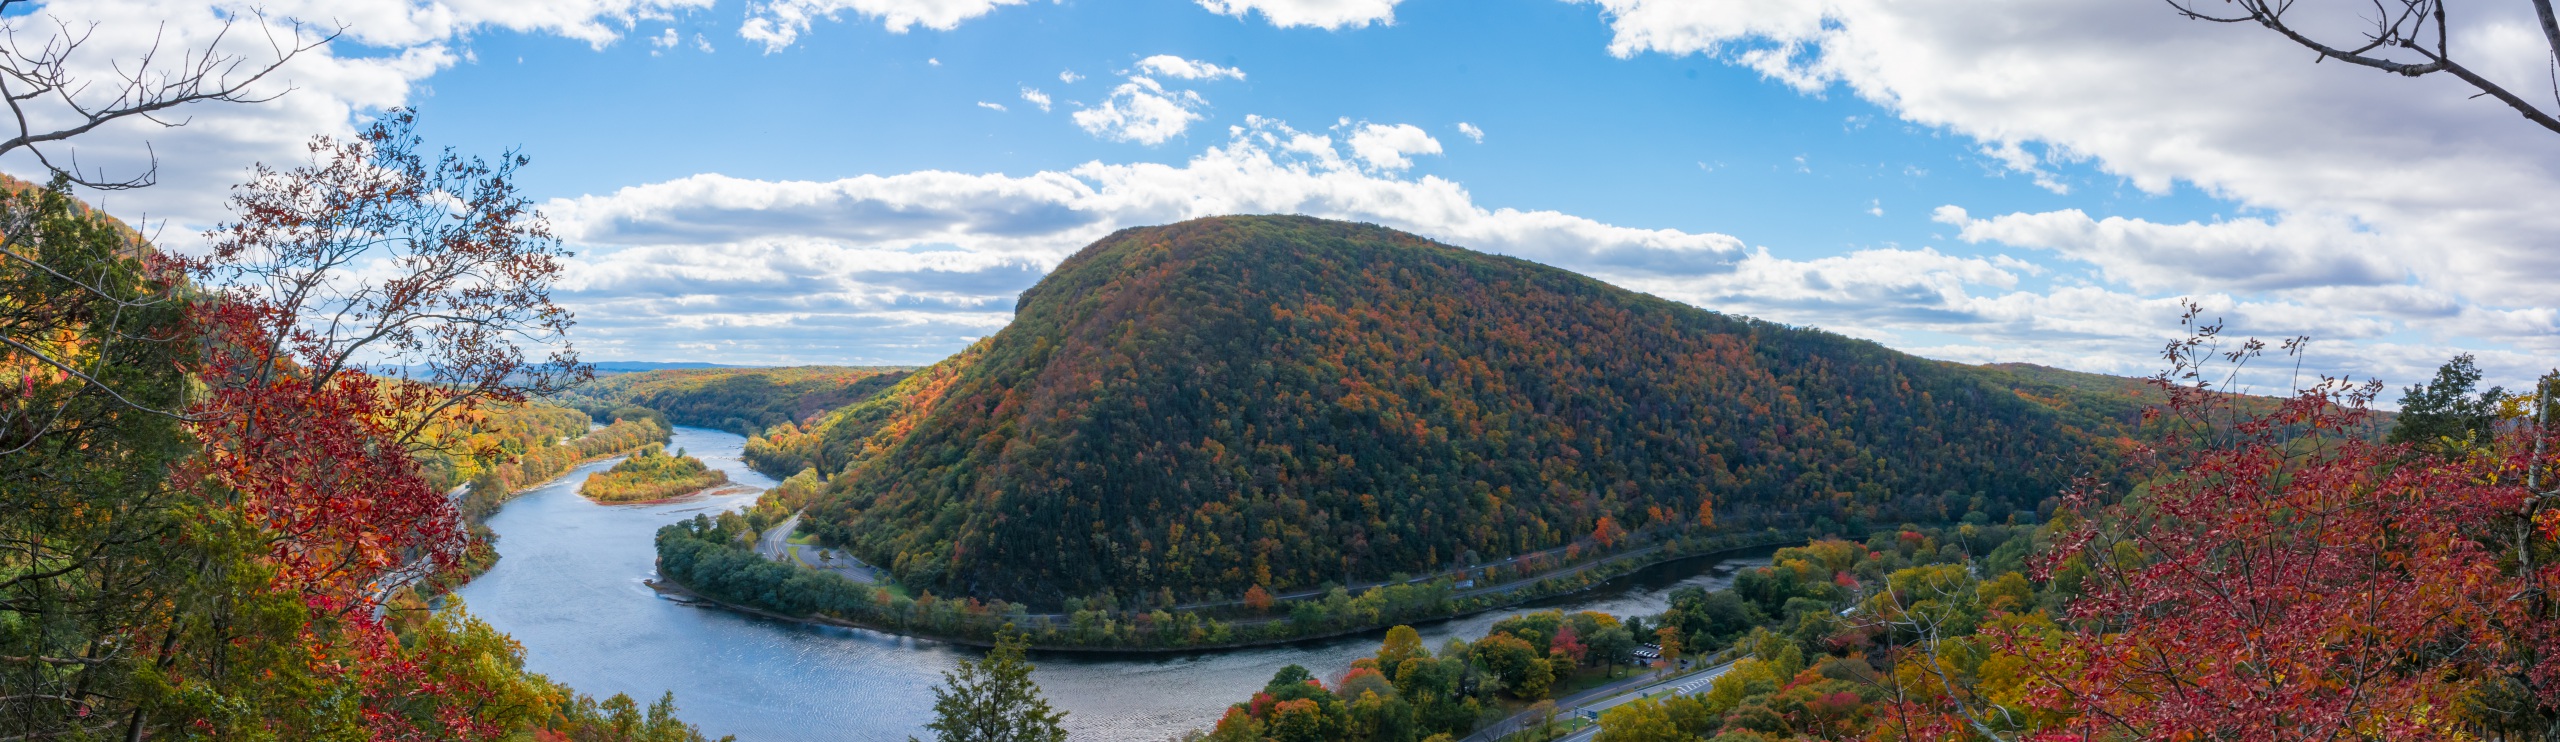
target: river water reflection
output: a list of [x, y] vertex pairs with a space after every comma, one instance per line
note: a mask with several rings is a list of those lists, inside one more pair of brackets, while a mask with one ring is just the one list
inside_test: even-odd
[[[471, 612], [524, 644], [529, 668], [593, 696], [627, 693], [645, 702], [674, 690], [682, 716], [712, 735], [733, 734], [745, 742], [815, 742], [897, 740], [923, 735], [939, 676], [975, 650], [859, 630], [806, 626], [679, 604], [659, 597], [641, 582], [654, 572], [652, 535], [659, 526], [696, 514], [743, 507], [753, 495], [713, 497], [663, 505], [599, 506], [576, 495], [576, 484], [611, 462], [595, 462], [511, 502], [490, 520], [502, 559], [492, 571], [457, 592]], [[1278, 669], [1293, 662], [1327, 675], [1376, 650], [1376, 634], [1288, 646], [1198, 655], [1040, 655], [1035, 678], [1054, 705], [1069, 712], [1066, 723], [1077, 740], [1157, 740], [1214, 722], [1228, 704], [1245, 699]], [[1650, 568], [1596, 591], [1527, 607], [1417, 627], [1432, 648], [1452, 637], [1473, 637], [1505, 615], [1551, 607], [1625, 614], [1658, 613], [1670, 588], [1683, 585], [1723, 586], [1738, 567], [1767, 563], [1760, 559], [1691, 559]], [[761, 488], [776, 482], [743, 466], [741, 436], [706, 429], [677, 428], [672, 443], [727, 473], [735, 483]]]

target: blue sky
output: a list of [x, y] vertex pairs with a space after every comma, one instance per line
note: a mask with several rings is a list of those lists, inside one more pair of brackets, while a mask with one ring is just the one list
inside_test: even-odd
[[[289, 161], [306, 135], [342, 132], [387, 105], [419, 107], [428, 140], [483, 154], [519, 147], [536, 159], [524, 182], [581, 256], [562, 285], [590, 358], [745, 363], [929, 363], [1002, 326], [1014, 296], [1072, 250], [1115, 228], [1221, 213], [1280, 211], [1381, 222], [1467, 247], [1522, 256], [1699, 306], [1841, 331], [1933, 357], [2143, 374], [2190, 297], [2252, 335], [2321, 337], [2315, 369], [2407, 382], [2460, 348], [2510, 382], [2553, 364], [2560, 314], [2544, 278], [2559, 270], [2560, 139], [2522, 125], [2446, 80], [2407, 81], [2308, 63], [2277, 39], [2179, 20], [2156, 6], [2096, 0], [1157, 0], [1100, 3], [1003, 0], [304, 0], [266, 5], [271, 19], [345, 24], [346, 37], [296, 66], [292, 94], [259, 110], [203, 110], [188, 128], [110, 131], [84, 155], [111, 165], [150, 141], [165, 157], [163, 187], [109, 201], [183, 236], [221, 219], [218, 192], [250, 161]], [[139, 28], [158, 21], [201, 39], [227, 7], [163, 0], [110, 0], [46, 10]], [[2493, 73], [2529, 78], [2535, 50], [2498, 41], [2528, 20], [2488, 13], [2466, 29]]]
[[[2186, 186], [2167, 196], [2145, 194], [2083, 164], [2063, 168], [2074, 194], [2056, 194], [1980, 153], [1969, 139], [1905, 122], [1854, 95], [1807, 96], [1707, 57], [1610, 56], [1610, 27], [1597, 8], [1542, 0], [1402, 3], [1392, 24], [1347, 29], [1279, 28], [1177, 2], [1034, 4], [1002, 11], [949, 31], [891, 32], [873, 23], [824, 24], [772, 54], [734, 36], [734, 2], [670, 21], [639, 23], [626, 42], [604, 49], [548, 34], [498, 31], [473, 38], [476, 60], [435, 75], [419, 100], [430, 137], [480, 152], [521, 145], [540, 159], [528, 182], [537, 195], [570, 196], [709, 172], [765, 180], [829, 180], [856, 174], [936, 170], [1019, 174], [1085, 163], [1175, 160], [1224, 139], [1224, 130], [1252, 113], [1318, 129], [1339, 119], [1416, 125], [1443, 142], [1447, 154], [1423, 159], [1411, 172], [1459, 181], [1487, 206], [1558, 210], [1615, 224], [1733, 234], [1788, 254], [1834, 254], [1856, 246], [1933, 244], [1968, 254], [1983, 251], [1948, 241], [1928, 211], [1949, 202], [1997, 212], [2083, 208], [2095, 213], [2185, 221], [2241, 210]], [[1196, 86], [1210, 104], [1184, 136], [1154, 145], [1100, 140], [1068, 121], [1069, 110], [1098, 102], [1141, 57], [1168, 54], [1242, 70], [1246, 79]], [[1044, 113], [1019, 97], [1025, 86], [1052, 96], [1056, 110]], [[684, 42], [664, 49], [643, 40], [669, 29]], [[1454, 127], [1464, 121], [1489, 133], [1475, 145]]]

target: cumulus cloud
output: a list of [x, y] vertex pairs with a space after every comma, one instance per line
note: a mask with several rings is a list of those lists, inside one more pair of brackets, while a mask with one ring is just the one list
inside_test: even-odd
[[1484, 138], [1484, 131], [1468, 122], [1458, 122], [1455, 127], [1461, 134], [1467, 137], [1474, 143], [1481, 144]]
[[[1190, 124], [1203, 118], [1200, 111], [1209, 105], [1196, 91], [1170, 88], [1157, 79], [1162, 78], [1199, 82], [1243, 79], [1246, 75], [1236, 68], [1161, 54], [1141, 59], [1132, 70], [1124, 71], [1127, 79], [1111, 91], [1101, 104], [1072, 114], [1073, 121], [1086, 132], [1103, 139], [1157, 145], [1183, 133]], [[1073, 73], [1061, 73], [1064, 80]]]
[[[588, 329], [611, 347], [756, 361], [930, 362], [1001, 325], [1013, 297], [1071, 252], [1117, 229], [1221, 214], [1293, 213], [1377, 223], [1469, 248], [1539, 261], [1696, 306], [1839, 331], [1944, 359], [2030, 362], [2133, 375], [2152, 370], [2151, 350], [2173, 333], [2181, 299], [2192, 297], [2236, 327], [2263, 336], [2309, 334], [2358, 349], [2325, 357], [2326, 371], [2406, 379], [2424, 375], [2444, 351], [2407, 340], [2412, 332], [2500, 340], [2516, 347], [2482, 354], [2494, 372], [2522, 374], [2534, 342], [2560, 331], [2560, 310], [2485, 308], [2450, 293], [2397, 280], [2394, 265], [2371, 264], [2340, 274], [2300, 260], [2329, 226], [2303, 222], [2160, 224], [2093, 219], [2073, 211], [1976, 219], [1952, 207], [1936, 214], [1966, 241], [2062, 254], [2097, 267], [2103, 281], [2066, 280], [2052, 268], [2001, 254], [1959, 255], [1932, 248], [1871, 247], [1809, 260], [1783, 257], [1724, 234], [1618, 225], [1556, 211], [1487, 207], [1456, 182], [1380, 165], [1387, 155], [1361, 153], [1361, 138], [1403, 140], [1402, 125], [1346, 124], [1308, 132], [1274, 119], [1248, 115], [1223, 141], [1180, 163], [1088, 163], [1068, 170], [1012, 175], [927, 171], [820, 182], [754, 180], [704, 175], [549, 203], [563, 236], [582, 250], [573, 307], [610, 324]], [[2147, 246], [2217, 241], [2251, 264], [2211, 271], [2248, 281], [2180, 286], [2177, 294], [2152, 293], [2150, 281], [2176, 281], [2178, 256], [2147, 256]], [[705, 336], [721, 337], [717, 350], [689, 350]]]
[[1250, 116], [1226, 141], [1179, 165], [1089, 163], [1069, 171], [1015, 176], [922, 172], [821, 182], [767, 182], [706, 175], [619, 190], [613, 194], [555, 201], [548, 206], [564, 236], [579, 243], [606, 245], [727, 245], [773, 239], [815, 239], [899, 249], [933, 245], [1047, 264], [1117, 228], [1236, 213], [1295, 213], [1376, 222], [1462, 244], [1598, 273], [1691, 275], [1728, 271], [1744, 254], [1741, 242], [1727, 235], [1619, 227], [1557, 212], [1482, 208], [1456, 183], [1433, 177], [1410, 179], [1363, 170], [1341, 144], [1272, 119]]
[[[1963, 304], [1967, 342], [1920, 350], [1954, 358], [2024, 343], [2047, 343], [2056, 359], [2089, 358], [2103, 336], [2136, 371], [2147, 360], [2120, 352], [2125, 340], [2157, 333], [2166, 309], [2188, 295], [2232, 314], [2233, 326], [2266, 336], [2301, 332], [2354, 342], [2343, 364], [2398, 379], [2425, 374], [2447, 349], [2421, 350], [2428, 339], [2497, 344], [2511, 380], [2537, 371], [2521, 358], [2560, 351], [2548, 276], [2560, 274], [2560, 209], [2549, 208], [2549, 194], [2560, 193], [2560, 150], [2505, 108], [2449, 78], [2405, 80], [2346, 65], [2312, 65], [2309, 53], [2261, 28], [2187, 21], [2158, 5], [2027, 0], [1574, 0], [1599, 6], [1612, 30], [1612, 54], [1707, 55], [1812, 95], [1843, 89], [1915, 123], [1971, 138], [1987, 161], [2059, 194], [2124, 185], [2154, 195], [2189, 186], [2267, 216], [2172, 224], [2067, 210], [1976, 218], [1957, 208], [1937, 212], [1965, 241], [2047, 251], [2095, 270], [2047, 292], [1976, 297]], [[2455, 30], [2453, 43], [2513, 90], [2549, 85], [2539, 32], [2522, 3], [2474, 7]], [[2354, 29], [2354, 7], [2304, 7], [2305, 24]], [[2120, 181], [2111, 185], [2065, 175], [2081, 164]]]
[[1061, 83], [1068, 84], [1072, 84], [1086, 77], [1071, 70], [1062, 70], [1057, 77]]
[[1183, 133], [1191, 123], [1202, 119], [1198, 110], [1207, 106], [1206, 101], [1195, 92], [1187, 90], [1170, 90], [1150, 77], [1131, 76], [1098, 105], [1072, 114], [1072, 120], [1086, 132], [1103, 139], [1152, 145], [1160, 144]]
[[2382, 238], [2343, 219], [2294, 216], [2274, 222], [2253, 218], [2207, 223], [2166, 224], [2120, 217], [2094, 219], [2077, 209], [1973, 219], [1960, 207], [1944, 206], [1933, 212], [1933, 220], [1959, 227], [1959, 238], [1969, 242], [1993, 241], [2016, 246], [2055, 251], [2067, 257], [2095, 265], [2107, 279], [2146, 292], [2253, 291], [2315, 287], [2373, 286], [2402, 282], [2412, 271], [2393, 262]]
[[1394, 7], [1402, 0], [1197, 0], [1201, 6], [1215, 13], [1242, 18], [1257, 12], [1272, 25], [1284, 28], [1304, 26], [1332, 30], [1378, 24], [1392, 24]]
[[[600, 318], [582, 329], [598, 353], [785, 361], [926, 363], [1003, 324], [1015, 296], [1063, 257], [1116, 229], [1234, 213], [1298, 213], [1379, 223], [1479, 249], [1557, 264], [1602, 276], [1708, 276], [1730, 272], [1749, 255], [1738, 240], [1725, 235], [1622, 227], [1557, 212], [1483, 208], [1455, 182], [1368, 170], [1349, 144], [1262, 117], [1249, 117], [1227, 140], [1180, 164], [1092, 162], [1070, 170], [1016, 176], [929, 171], [818, 182], [753, 180], [702, 175], [547, 204], [563, 236], [581, 250], [566, 297], [583, 317]], [[694, 349], [707, 335], [723, 345]], [[879, 337], [850, 348], [847, 337]]]
[[1026, 86], [1021, 88], [1020, 96], [1022, 100], [1032, 103], [1042, 112], [1050, 112], [1052, 105], [1052, 100], [1050, 96], [1034, 88]]
[[1238, 69], [1166, 54], [1159, 54], [1142, 59], [1135, 65], [1138, 71], [1156, 76], [1199, 81], [1210, 81], [1224, 79], [1243, 80], [1246, 74]]
[[1424, 154], [1441, 154], [1442, 145], [1418, 127], [1408, 124], [1381, 125], [1364, 122], [1353, 129], [1348, 139], [1348, 144], [1354, 156], [1374, 167], [1391, 170], [1408, 169], [1413, 163], [1409, 155]]
[[876, 20], [892, 33], [903, 33], [917, 26], [944, 31], [954, 29], [962, 22], [990, 13], [1003, 6], [1024, 4], [1025, 0], [759, 0], [749, 3], [746, 20], [739, 29], [739, 36], [764, 45], [767, 53], [777, 52], [790, 46], [819, 19], [834, 21], [847, 12]]
[[[64, 26], [87, 35], [71, 71], [92, 82], [113, 80], [156, 44], [164, 66], [181, 53], [210, 49], [241, 59], [243, 71], [276, 61], [269, 39], [293, 40], [299, 19], [304, 40], [344, 25], [341, 40], [298, 55], [250, 92], [255, 96], [290, 92], [270, 102], [251, 105], [197, 104], [170, 111], [162, 118], [189, 121], [185, 127], [165, 127], [140, 119], [120, 120], [83, 135], [74, 142], [81, 167], [121, 178], [156, 170], [158, 186], [97, 196], [120, 215], [147, 215], [163, 241], [183, 250], [203, 230], [225, 217], [220, 198], [255, 162], [290, 163], [304, 159], [311, 134], [353, 135], [355, 121], [367, 112], [408, 104], [419, 81], [466, 58], [457, 41], [479, 31], [501, 30], [566, 37], [600, 48], [615, 43], [642, 21], [709, 7], [711, 0], [571, 0], [537, 3], [448, 3], [411, 0], [286, 0], [261, 4], [263, 16], [179, 0], [96, 0], [91, 2], [47, 4], [38, 15], [9, 19], [22, 44], [38, 46]], [[72, 121], [69, 112], [37, 100], [30, 123], [52, 128]], [[41, 165], [22, 153], [0, 163], [12, 175], [43, 180]], [[365, 47], [361, 53], [347, 54], [338, 45], [349, 41]], [[89, 96], [113, 94], [102, 84], [89, 87]]]
[[[2560, 209], [2549, 209], [2548, 194], [2560, 192], [2560, 151], [2548, 146], [2549, 135], [2451, 79], [2401, 80], [2347, 65], [2310, 65], [2308, 54], [2259, 28], [2189, 22], [2156, 5], [2035, 0], [1744, 0], [1707, 4], [1664, 0], [1579, 0], [1601, 6], [1613, 30], [1610, 52], [1711, 55], [1811, 93], [1841, 86], [1914, 122], [1975, 138], [1987, 156], [2060, 192], [2053, 164], [2084, 162], [2154, 194], [2185, 184], [2280, 216], [2263, 227], [2241, 222], [2210, 229], [2167, 230], [2120, 222], [2112, 232], [2126, 251], [2145, 238], [2199, 237], [2246, 247], [2249, 256], [2194, 267], [2235, 272], [2201, 280], [2238, 287], [2315, 269], [2298, 263], [2317, 235], [2340, 239], [2332, 253], [2354, 248], [2381, 254], [2379, 266], [2348, 258], [2337, 278], [2357, 283], [2404, 266], [2435, 287], [2460, 286], [2492, 302], [2548, 303], [2544, 278], [2560, 271]], [[2477, 8], [2454, 42], [2470, 40], [2479, 62], [2527, 89], [2538, 85], [2545, 60], [2529, 45], [2494, 40], [2538, 37], [2522, 5]], [[2339, 14], [2320, 22], [2353, 22], [2352, 7], [2306, 11]], [[2126, 276], [2148, 275], [2120, 262]]]

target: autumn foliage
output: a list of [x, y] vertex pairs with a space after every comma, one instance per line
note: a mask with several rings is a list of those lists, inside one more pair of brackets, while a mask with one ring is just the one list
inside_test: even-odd
[[[307, 167], [263, 169], [234, 195], [238, 220], [215, 233], [210, 253], [186, 260], [156, 253], [54, 191], [0, 197], [8, 298], [0, 307], [12, 348], [0, 366], [19, 393], [0, 402], [0, 630], [0, 738], [496, 740], [564, 732], [583, 740], [699, 739], [663, 701], [647, 720], [627, 698], [598, 704], [523, 671], [521, 648], [452, 605], [432, 611], [412, 587], [457, 565], [468, 534], [456, 505], [420, 462], [483, 456], [472, 410], [485, 402], [514, 405], [585, 375], [565, 345], [536, 362], [519, 343], [554, 342], [569, 318], [546, 295], [562, 253], [510, 183], [521, 158], [420, 157], [409, 114], [397, 110], [353, 141], [316, 140]], [[18, 344], [22, 331], [42, 324], [47, 348]]]
[[1183, 601], [1234, 595], [1256, 584], [1282, 592], [1445, 569], [1549, 549], [1612, 547], [1710, 525], [1744, 530], [1946, 519], [1974, 510], [1998, 519], [2036, 507], [2080, 473], [2105, 470], [2112, 447], [2083, 427], [2118, 422], [2054, 410], [2073, 390], [2024, 398], [2010, 386], [2021, 374], [1929, 361], [1836, 335], [1703, 311], [1532, 263], [1479, 253], [1372, 226], [1296, 217], [1221, 217], [1119, 232], [1083, 250], [1023, 295], [1015, 320], [992, 338], [811, 425], [777, 426], [747, 450], [768, 474], [813, 468], [829, 478], [830, 493], [809, 510], [814, 532], [920, 589], [1052, 606], [1067, 599], [1173, 591]]
[[[2030, 703], [2072, 711], [2089, 734], [2157, 739], [2457, 739], [2505, 729], [2507, 719], [2543, 717], [2560, 704], [2560, 620], [2552, 613], [2550, 542], [2548, 493], [2534, 489], [2553, 465], [2539, 423], [2509, 423], [2491, 443], [2450, 456], [2431, 456], [2376, 440], [2367, 406], [2380, 385], [2318, 384], [2263, 415], [2231, 414], [2227, 398], [2205, 384], [2176, 384], [2210, 355], [2172, 348], [2178, 367], [2162, 381], [2174, 396], [2161, 414], [2185, 418], [2163, 454], [2183, 457], [2176, 471], [2124, 501], [2101, 506], [2096, 491], [2074, 497], [2088, 517], [2059, 541], [2047, 570], [2086, 570], [2086, 592], [2063, 613], [2068, 632], [2002, 635], [2007, 650], [2046, 660]], [[2254, 345], [2225, 358], [2244, 362]]]

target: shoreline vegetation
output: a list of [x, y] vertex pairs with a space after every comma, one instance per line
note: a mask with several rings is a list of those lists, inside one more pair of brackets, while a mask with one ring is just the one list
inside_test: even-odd
[[991, 647], [1008, 627], [1022, 633], [1032, 649], [1053, 652], [1203, 652], [1232, 650], [1343, 637], [1401, 625], [1434, 623], [1588, 590], [1648, 567], [1677, 560], [1802, 543], [1815, 534], [1801, 529], [1674, 536], [1577, 561], [1553, 562], [1531, 555], [1497, 564], [1473, 567], [1460, 574], [1502, 581], [1480, 586], [1449, 573], [1355, 589], [1338, 587], [1312, 593], [1167, 608], [1090, 608], [1064, 613], [1031, 613], [1023, 606], [1000, 600], [943, 599], [928, 593], [912, 598], [893, 588], [859, 584], [831, 573], [768, 560], [754, 550], [757, 526], [746, 514], [701, 515], [662, 528], [658, 534], [659, 579], [649, 582], [654, 589], [704, 604], [780, 620], [868, 630], [976, 647]]
[[642, 446], [629, 457], [604, 471], [591, 474], [578, 490], [580, 495], [598, 503], [609, 504], [632, 504], [664, 501], [692, 495], [729, 484], [727, 473], [710, 468], [699, 459], [685, 454], [681, 449], [672, 454], [665, 452], [663, 443]]
[[[537, 422], [527, 425], [516, 419], [502, 420], [490, 427], [504, 437], [496, 449], [515, 454], [495, 463], [462, 459], [456, 462], [468, 467], [468, 479], [454, 505], [469, 529], [469, 541], [464, 554], [453, 569], [428, 577], [420, 588], [426, 595], [444, 595], [486, 572], [497, 563], [496, 536], [484, 522], [515, 497], [558, 479], [582, 465], [669, 441], [672, 430], [645, 413], [614, 418], [611, 424], [589, 429], [588, 414], [563, 408], [529, 406], [514, 417]], [[551, 424], [564, 417], [585, 434], [567, 438], [562, 425]]]
[[[1472, 639], [1452, 638], [1434, 650], [1408, 625], [1389, 629], [1374, 656], [1358, 658], [1343, 668], [1284, 666], [1263, 689], [1232, 705], [1212, 727], [1174, 737], [1187, 742], [1259, 742], [1266, 739], [1547, 739], [1590, 725], [1572, 713], [1576, 706], [1734, 661], [1710, 688], [1686, 696], [1724, 698], [1724, 710], [1743, 697], [1773, 696], [1779, 683], [1819, 669], [1800, 683], [1823, 692], [1816, 704], [1874, 703], [1857, 685], [1838, 681], [1848, 664], [1824, 653], [1813, 639], [1838, 634], [1864, 619], [1852, 616], [1871, 596], [1918, 573], [1972, 565], [1986, 570], [2019, 568], [2039, 527], [1963, 525], [1938, 528], [1905, 527], [1873, 534], [1864, 542], [1815, 537], [1775, 551], [1770, 565], [1739, 571], [1732, 585], [1714, 591], [1688, 585], [1671, 591], [1666, 611], [1648, 616], [1548, 610], [1506, 618]], [[1612, 709], [1602, 722], [1636, 735], [1627, 712]]]

